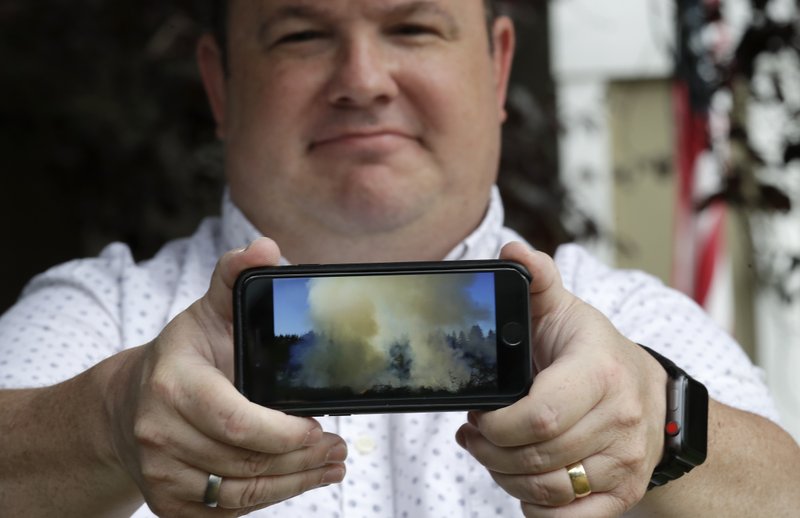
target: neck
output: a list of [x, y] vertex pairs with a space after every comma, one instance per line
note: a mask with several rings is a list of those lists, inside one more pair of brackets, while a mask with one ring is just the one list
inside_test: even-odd
[[489, 201], [488, 195], [483, 203], [475, 202], [463, 204], [456, 210], [420, 218], [409, 224], [383, 232], [351, 230], [347, 232], [338, 232], [296, 214], [290, 216], [286, 214], [278, 215], [274, 218], [264, 217], [259, 219], [242, 208], [245, 214], [262, 233], [276, 241], [284, 257], [293, 264], [355, 263], [376, 262], [423, 261], [440, 261], [480, 225], [488, 207]]

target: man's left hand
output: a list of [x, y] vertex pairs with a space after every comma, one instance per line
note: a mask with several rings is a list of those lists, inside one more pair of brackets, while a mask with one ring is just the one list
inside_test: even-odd
[[[547, 255], [516, 243], [505, 246], [500, 258], [523, 264], [532, 274], [531, 295], [532, 340], [535, 366], [538, 371], [529, 394], [511, 406], [491, 412], [472, 412], [457, 433], [457, 441], [488, 469], [496, 482], [511, 495], [519, 499], [525, 516], [561, 516], [602, 517], [618, 516], [635, 505], [643, 496], [654, 468], [662, 457], [666, 394], [666, 372], [649, 354], [620, 334], [606, 317], [565, 289], [553, 260]], [[585, 471], [591, 491], [589, 495], [577, 494], [566, 468], [580, 462]]]

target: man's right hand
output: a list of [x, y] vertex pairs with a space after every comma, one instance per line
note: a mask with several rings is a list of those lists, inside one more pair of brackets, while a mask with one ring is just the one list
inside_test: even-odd
[[[346, 444], [339, 436], [323, 432], [316, 420], [291, 416], [250, 403], [233, 387], [233, 360], [232, 289], [238, 274], [246, 268], [277, 264], [280, 256], [278, 248], [270, 239], [259, 239], [246, 249], [227, 253], [218, 262], [207, 293], [168, 324], [157, 338], [132, 355], [122, 374], [110, 381], [109, 414], [111, 418], [115, 453], [140, 490], [151, 509], [161, 516], [237, 516], [290, 498], [311, 489], [341, 481], [345, 473]], [[210, 473], [222, 476], [217, 510], [211, 509], [202, 502]]]

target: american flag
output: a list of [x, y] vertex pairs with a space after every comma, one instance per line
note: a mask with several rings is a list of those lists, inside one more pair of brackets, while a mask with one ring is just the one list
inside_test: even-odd
[[678, 45], [674, 99], [677, 132], [676, 147], [677, 180], [674, 235], [673, 285], [694, 299], [724, 328], [732, 330], [732, 306], [733, 302], [731, 265], [725, 242], [726, 208], [722, 202], [714, 202], [699, 209], [700, 203], [719, 189], [725, 166], [725, 146], [714, 136], [726, 132], [724, 115], [711, 107], [719, 81], [717, 62], [729, 51], [730, 45], [720, 11], [720, 0], [678, 0], [677, 5], [678, 32]]

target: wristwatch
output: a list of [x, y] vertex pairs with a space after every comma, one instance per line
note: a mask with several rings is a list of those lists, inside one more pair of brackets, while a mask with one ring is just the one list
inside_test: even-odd
[[707, 389], [703, 384], [694, 379], [668, 359], [649, 348], [640, 344], [643, 348], [661, 364], [668, 374], [664, 451], [661, 462], [655, 467], [648, 489], [665, 484], [680, 477], [705, 461], [707, 453], [708, 410], [709, 402]]

